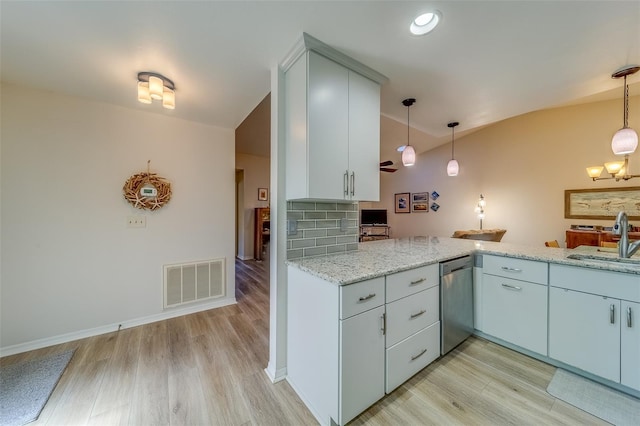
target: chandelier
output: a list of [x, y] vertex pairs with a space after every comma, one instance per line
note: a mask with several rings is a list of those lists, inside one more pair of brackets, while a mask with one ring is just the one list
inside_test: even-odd
[[[624, 83], [623, 88], [624, 92], [623, 109], [623, 127], [614, 134], [611, 144], [612, 150], [615, 155], [624, 155], [624, 161], [609, 162], [604, 164], [604, 166], [591, 166], [586, 169], [589, 176], [594, 181], [601, 180], [614, 179], [617, 181], [640, 177], [640, 175], [629, 174], [629, 162], [628, 155], [634, 153], [638, 145], [638, 136], [636, 132], [628, 126], [629, 104], [628, 106], [629, 89], [627, 83], [627, 76], [634, 74], [640, 69], [640, 66], [628, 65], [617, 70], [612, 74], [612, 78], [624, 78]], [[605, 168], [610, 175], [609, 177], [600, 177], [602, 172]]]

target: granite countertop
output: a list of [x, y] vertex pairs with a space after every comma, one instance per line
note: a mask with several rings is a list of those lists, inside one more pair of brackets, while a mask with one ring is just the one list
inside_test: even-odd
[[506, 243], [459, 239], [445, 237], [415, 236], [417, 237], [383, 240], [360, 243], [358, 250], [344, 253], [316, 257], [288, 260], [287, 264], [339, 285], [348, 284], [372, 278], [439, 262], [474, 253], [489, 254], [538, 261], [585, 267], [603, 270], [636, 274], [640, 275], [640, 254], [633, 256], [635, 263], [608, 262], [568, 259], [567, 256], [578, 253], [585, 254], [597, 254], [598, 257], [617, 258], [617, 253], [606, 251], [593, 253], [597, 248], [583, 250], [530, 246]]

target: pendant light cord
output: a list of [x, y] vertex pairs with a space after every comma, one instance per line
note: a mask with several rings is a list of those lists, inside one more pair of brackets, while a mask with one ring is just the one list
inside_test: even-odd
[[451, 157], [453, 161], [454, 158], [454, 131], [455, 127], [453, 126], [452, 126], [452, 152]]
[[624, 79], [624, 113], [623, 111], [624, 117], [624, 124], [623, 128], [627, 128], [628, 126], [628, 116], [629, 110], [628, 103], [629, 89], [627, 83], [627, 77], [625, 74]]
[[410, 140], [409, 136], [410, 132], [409, 133], [410, 125], [410, 118], [409, 113], [411, 105], [407, 105], [407, 146], [410, 146]]

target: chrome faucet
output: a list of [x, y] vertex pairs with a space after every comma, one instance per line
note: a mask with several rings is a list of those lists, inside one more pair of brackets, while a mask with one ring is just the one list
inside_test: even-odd
[[613, 227], [613, 234], [621, 236], [618, 246], [619, 257], [624, 258], [630, 258], [640, 247], [640, 240], [629, 243], [628, 233], [629, 229], [628, 219], [627, 215], [624, 211], [620, 211], [617, 216], [616, 221]]

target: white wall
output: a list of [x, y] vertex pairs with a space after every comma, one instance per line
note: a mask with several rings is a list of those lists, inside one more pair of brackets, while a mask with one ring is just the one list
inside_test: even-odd
[[[121, 324], [172, 314], [162, 311], [162, 265], [216, 258], [226, 258], [226, 299], [219, 304], [234, 302], [234, 131], [176, 119], [158, 105], [148, 105], [161, 110], [161, 114], [148, 113], [10, 85], [2, 85], [1, 174], [1, 333], [0, 348]], [[168, 179], [172, 183], [173, 197], [166, 206], [154, 213], [135, 209], [122, 197], [122, 186], [131, 175], [146, 170], [147, 160], [151, 160], [151, 170]], [[143, 229], [126, 228], [126, 218], [134, 214], [145, 214], [148, 226]]]
[[[586, 166], [601, 165], [606, 161], [623, 160], [612, 155], [610, 144], [613, 133], [622, 126], [621, 99], [533, 112], [497, 123], [460, 139], [456, 138], [455, 155], [460, 165], [460, 174], [456, 177], [446, 176], [446, 166], [451, 154], [451, 145], [447, 144], [419, 155], [413, 168], [402, 168], [399, 157], [392, 159], [401, 166], [395, 174], [381, 173], [381, 202], [362, 205], [362, 207], [388, 208], [392, 238], [414, 235], [450, 236], [456, 229], [478, 229], [479, 223], [473, 210], [481, 192], [485, 196], [487, 205], [483, 228], [504, 228], [508, 230], [502, 241], [542, 246], [543, 241], [557, 239], [563, 246], [566, 230], [572, 224], [591, 224], [611, 226], [614, 220], [564, 219], [564, 190], [569, 189], [600, 188], [639, 186], [640, 179], [633, 179], [626, 182], [604, 181], [592, 182], [585, 172]], [[394, 214], [393, 197], [396, 192], [421, 192], [434, 190], [441, 195], [437, 202], [441, 207], [439, 212]], [[640, 130], [640, 96], [630, 98], [629, 126]], [[630, 157], [631, 173], [640, 173], [640, 150]]]
[[270, 159], [267, 157], [261, 157], [252, 155], [236, 153], [236, 169], [243, 171], [243, 202], [242, 221], [239, 225], [238, 257], [242, 259], [254, 259], [255, 208], [260, 207], [269, 207], [269, 201], [262, 201], [258, 200], [258, 188], [270, 188]]

